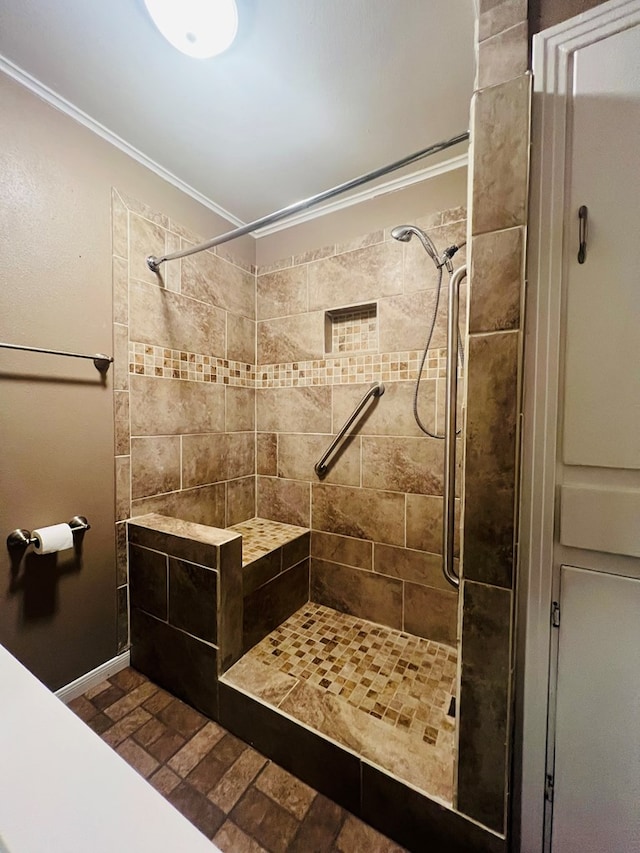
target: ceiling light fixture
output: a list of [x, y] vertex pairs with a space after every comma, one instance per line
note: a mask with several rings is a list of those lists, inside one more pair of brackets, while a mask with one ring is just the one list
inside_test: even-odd
[[238, 16], [235, 0], [144, 0], [147, 10], [161, 34], [176, 48], [187, 55], [197, 58], [209, 58], [225, 51], [234, 40], [238, 25]]

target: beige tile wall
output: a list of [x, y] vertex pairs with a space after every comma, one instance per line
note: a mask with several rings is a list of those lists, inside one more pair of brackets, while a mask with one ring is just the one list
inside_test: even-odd
[[[435, 304], [436, 271], [418, 243], [400, 244], [382, 230], [348, 243], [322, 247], [257, 271], [233, 263], [231, 257], [210, 252], [164, 265], [158, 277], [147, 269], [145, 257], [188, 246], [199, 239], [167, 218], [113, 191], [114, 336], [116, 357], [116, 468], [118, 524], [130, 517], [154, 511], [221, 528], [257, 515], [314, 529], [313, 591], [343, 590], [331, 605], [453, 645], [456, 640], [456, 593], [442, 582], [436, 569], [441, 538], [442, 442], [422, 436], [412, 418], [413, 389], [426, 336], [428, 313]], [[445, 287], [439, 317], [425, 369], [420, 398], [420, 413], [427, 423], [441, 431], [443, 418]], [[356, 435], [343, 448], [322, 483], [312, 467], [372, 380], [383, 379], [387, 391], [363, 419]], [[466, 237], [465, 209], [457, 208], [418, 221], [441, 249]], [[337, 346], [343, 327], [325, 329], [325, 311], [376, 302], [375, 321], [369, 312], [358, 320], [376, 328], [350, 327], [348, 352]], [[126, 584], [126, 555], [121, 555], [118, 584]]]
[[530, 77], [527, 73], [527, 3], [523, 0], [480, 0], [477, 36], [477, 65], [476, 88], [472, 103], [472, 134], [469, 226], [471, 240], [470, 271], [463, 541], [462, 624], [457, 803], [458, 810], [500, 833], [506, 833], [509, 775], [513, 592], [515, 585], [515, 538], [518, 483], [518, 457], [525, 242], [528, 193]]
[[127, 518], [155, 512], [221, 528], [243, 521], [255, 515], [255, 269], [236, 263], [225, 249], [165, 264], [159, 276], [151, 272], [144, 261], [149, 254], [159, 255], [199, 242], [199, 238], [165, 216], [114, 190], [112, 194], [114, 329], [114, 395], [116, 462], [116, 490], [119, 597], [126, 597], [127, 569], [124, 523]]
[[[331, 607], [453, 645], [457, 636], [457, 593], [442, 580], [439, 564], [443, 451], [442, 442], [422, 435], [412, 414], [414, 384], [428, 330], [428, 317], [435, 304], [437, 273], [420, 244], [395, 242], [388, 231], [379, 231], [345, 245], [328, 246], [257, 270], [257, 508], [260, 515], [312, 528], [312, 598]], [[443, 411], [446, 290], [443, 286], [439, 316], [421, 388], [420, 413], [428, 425], [441, 431]], [[312, 468], [371, 383], [381, 379], [386, 385], [385, 395], [376, 400], [322, 481]], [[360, 340], [363, 351], [340, 352], [340, 339], [349, 316], [326, 336], [324, 312], [372, 303], [376, 303], [375, 329], [350, 328], [349, 346]], [[465, 210], [458, 208], [418, 221], [440, 249], [466, 238]], [[359, 322], [374, 323], [368, 311]], [[455, 262], [465, 262], [462, 251]]]

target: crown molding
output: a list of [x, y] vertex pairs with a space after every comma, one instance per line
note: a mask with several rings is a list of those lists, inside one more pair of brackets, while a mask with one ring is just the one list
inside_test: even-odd
[[0, 70], [47, 103], [85, 127], [199, 203], [235, 226], [241, 226], [245, 223], [150, 158], [103, 125], [0, 54]]
[[[234, 226], [240, 227], [247, 224], [166, 169], [15, 64], [0, 54], [0, 70], [44, 101], [108, 142], [152, 172]], [[255, 231], [251, 236], [261, 238], [285, 229], [394, 192], [438, 176], [447, 172], [468, 167], [468, 154], [466, 153], [436, 164], [384, 182], [344, 198], [293, 216], [275, 224]]]

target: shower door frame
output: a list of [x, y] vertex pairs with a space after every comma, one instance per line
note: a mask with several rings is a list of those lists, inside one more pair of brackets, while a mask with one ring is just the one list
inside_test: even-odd
[[559, 598], [559, 570], [554, 557], [557, 492], [556, 473], [561, 385], [564, 288], [557, 285], [565, 279], [564, 247], [568, 173], [566, 158], [574, 52], [640, 23], [640, 0], [612, 0], [533, 37], [534, 79], [528, 261], [528, 289], [526, 303], [522, 467], [517, 608], [515, 779], [513, 826], [521, 853], [549, 850], [553, 793], [547, 789], [547, 768], [553, 768], [555, 692], [557, 677], [557, 631], [553, 631], [552, 603]]

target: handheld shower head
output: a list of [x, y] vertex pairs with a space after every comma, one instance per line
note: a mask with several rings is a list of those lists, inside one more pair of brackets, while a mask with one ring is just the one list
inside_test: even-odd
[[401, 225], [392, 229], [391, 234], [393, 238], [402, 242], [409, 242], [413, 235], [416, 235], [431, 258], [438, 269], [443, 265], [440, 261], [436, 248], [431, 240], [425, 232], [413, 225]]
[[398, 241], [407, 242], [410, 240], [413, 235], [413, 230], [412, 226], [401, 225], [403, 226], [397, 226], [391, 230], [391, 236]]

